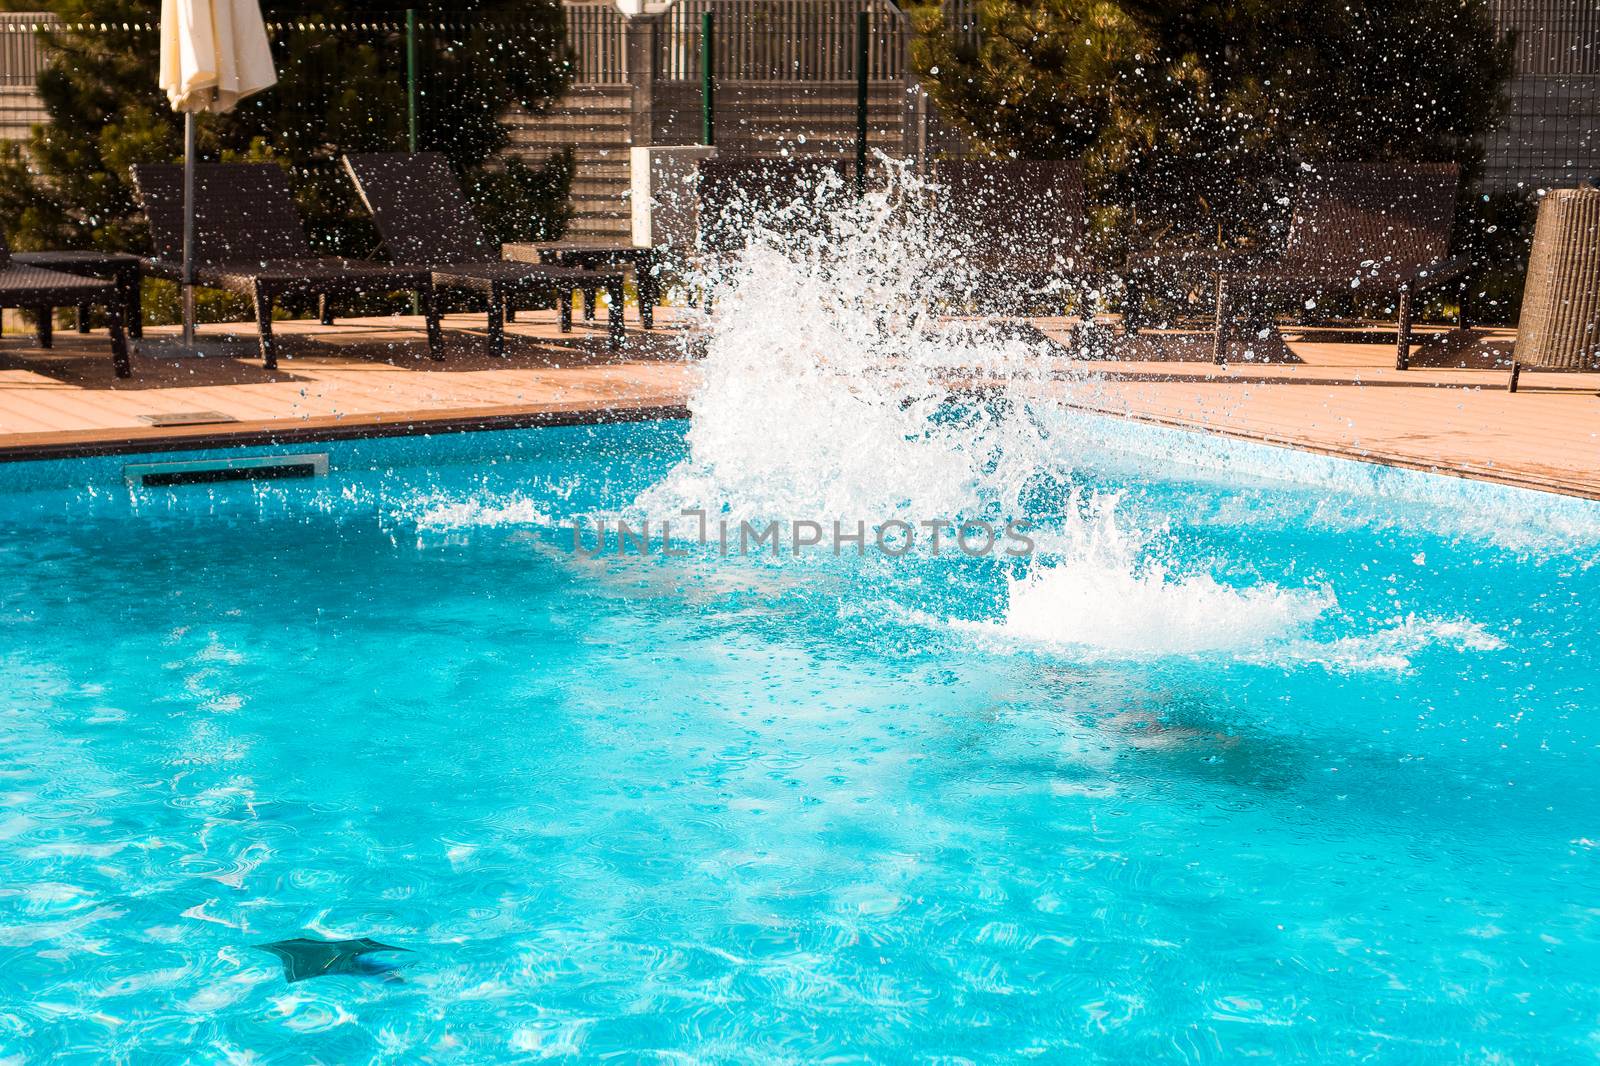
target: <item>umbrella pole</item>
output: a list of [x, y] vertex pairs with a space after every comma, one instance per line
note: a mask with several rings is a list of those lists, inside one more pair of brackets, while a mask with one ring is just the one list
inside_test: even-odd
[[184, 154], [184, 208], [182, 262], [182, 305], [183, 343], [186, 348], [192, 348], [195, 341], [195, 312], [193, 278], [193, 261], [195, 234], [194, 158], [196, 151], [196, 115], [192, 112], [186, 112], [184, 126], [185, 149]]

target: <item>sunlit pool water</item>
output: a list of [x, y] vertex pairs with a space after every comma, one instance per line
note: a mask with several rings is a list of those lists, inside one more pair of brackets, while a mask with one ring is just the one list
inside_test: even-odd
[[[1595, 509], [1584, 504], [1246, 446], [1182, 445], [1183, 434], [1127, 427], [1111, 462], [1081, 462], [1082, 484], [1122, 494], [1118, 513], [1161, 532], [1159, 554], [1182, 600], [1224, 605], [1200, 631], [1117, 579], [1066, 578], [1087, 619], [1012, 608], [1026, 588], [995, 560], [576, 556], [566, 521], [629, 504], [683, 454], [682, 424], [666, 423], [315, 445], [333, 465], [324, 480], [128, 491], [118, 458], [0, 467], [0, 1062], [497, 1062], [545, 1057], [677, 1061], [1325, 1061], [1584, 1062], [1600, 1051], [1600, 668]], [[393, 968], [286, 983], [281, 965], [254, 945], [296, 937], [370, 938], [411, 949]]]

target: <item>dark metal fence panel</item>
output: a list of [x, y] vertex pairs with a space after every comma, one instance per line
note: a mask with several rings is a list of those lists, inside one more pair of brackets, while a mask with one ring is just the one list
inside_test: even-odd
[[39, 31], [59, 24], [59, 20], [53, 15], [42, 13], [0, 13], [0, 85], [32, 87], [40, 71], [47, 61], [47, 54], [42, 45]]
[[762, 82], [853, 82], [856, 77], [857, 13], [865, 9], [869, 16], [868, 79], [875, 81], [903, 80], [907, 72], [905, 50], [906, 17], [888, 0], [737, 0], [678, 0], [664, 14], [656, 36], [654, 70], [656, 81], [697, 82], [701, 76], [701, 16], [709, 10], [716, 18], [716, 76], [719, 80]]
[[577, 56], [574, 84], [578, 86], [625, 84], [628, 79], [626, 51], [626, 19], [613, 2], [584, 2], [564, 4], [568, 45]]
[[1600, 75], [1600, 4], [1590, 0], [1490, 0], [1496, 25], [1517, 30], [1516, 61], [1519, 74], [1529, 76], [1574, 75]]
[[1497, 30], [1516, 32], [1516, 74], [1511, 87], [1511, 111], [1503, 127], [1487, 144], [1485, 183], [1492, 189], [1510, 190], [1567, 185], [1600, 172], [1600, 0], [1489, 0]]

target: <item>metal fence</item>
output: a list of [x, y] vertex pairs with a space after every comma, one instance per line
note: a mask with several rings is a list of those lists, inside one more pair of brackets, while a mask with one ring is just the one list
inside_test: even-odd
[[1516, 65], [1520, 76], [1579, 75], [1600, 75], [1600, 3], [1595, 0], [1492, 0], [1491, 9], [1497, 27], [1517, 30]]
[[626, 44], [627, 38], [627, 21], [615, 4], [606, 2], [565, 3], [564, 8], [568, 46], [576, 54], [575, 85], [612, 85], [626, 83], [628, 77]]
[[[907, 17], [888, 0], [687, 0], [679, 0], [668, 8], [656, 25], [652, 54], [654, 78], [667, 81], [697, 81], [701, 76], [701, 16], [709, 10], [716, 17], [716, 77], [732, 81], [799, 82], [853, 81], [856, 77], [856, 14], [864, 9], [869, 15], [868, 79], [885, 82], [905, 77]], [[627, 19], [612, 2], [596, 1], [563, 4], [568, 44], [576, 58], [573, 82], [578, 85], [616, 85], [628, 82]], [[64, 24], [48, 13], [0, 13], [0, 85], [33, 86], [48, 56], [38, 31]], [[317, 14], [281, 15], [268, 22], [268, 30], [279, 40], [292, 33], [397, 34], [405, 32], [404, 11], [358, 19], [330, 19]], [[417, 23], [418, 32], [439, 38], [496, 29], [483, 23], [427, 18]], [[115, 27], [134, 33], [159, 32], [154, 23], [133, 23]], [[64, 27], [86, 30], [114, 28], [68, 22]]]
[[898, 8], [884, 0], [706, 0], [677, 0], [664, 14], [655, 35], [654, 77], [663, 81], [698, 81], [702, 74], [702, 16], [709, 12], [714, 16], [715, 76], [722, 80], [760, 82], [853, 82], [857, 76], [857, 19], [860, 12], [868, 14], [867, 78], [876, 81], [898, 80], [906, 76], [906, 18]]
[[46, 62], [48, 54], [42, 43], [39, 31], [59, 25], [59, 21], [55, 16], [42, 13], [0, 13], [0, 85], [32, 87]]
[[1498, 30], [1516, 32], [1516, 73], [1511, 86], [1511, 111], [1503, 127], [1487, 142], [1485, 178], [1488, 188], [1510, 190], [1569, 185], [1600, 172], [1600, 0], [1491, 0], [1491, 12]]

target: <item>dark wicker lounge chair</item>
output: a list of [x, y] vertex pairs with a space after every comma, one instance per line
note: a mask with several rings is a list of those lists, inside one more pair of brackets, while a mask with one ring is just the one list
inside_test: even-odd
[[[273, 301], [284, 296], [341, 296], [416, 291], [426, 318], [428, 347], [433, 359], [442, 359], [442, 336], [429, 271], [314, 255], [295, 208], [285, 171], [273, 164], [196, 164], [194, 169], [195, 219], [195, 285], [243, 293], [253, 299], [264, 363], [269, 370], [277, 366], [278, 348], [271, 325]], [[144, 263], [148, 274], [182, 282], [183, 167], [175, 165], [140, 165], [133, 168], [134, 184], [148, 217], [156, 254]]]
[[753, 227], [780, 227], [785, 233], [823, 233], [830, 223], [830, 208], [835, 196], [854, 195], [853, 166], [840, 160], [799, 158], [733, 157], [708, 159], [700, 165], [698, 192], [698, 252], [715, 258], [744, 249]]
[[41, 348], [50, 349], [53, 345], [53, 312], [56, 307], [70, 306], [81, 310], [96, 303], [106, 307], [115, 371], [119, 378], [131, 375], [128, 346], [124, 328], [124, 303], [122, 291], [115, 281], [71, 274], [15, 261], [0, 236], [0, 309], [11, 307], [32, 310], [36, 316], [37, 341]]
[[[1133, 336], [1145, 327], [1171, 327], [1177, 319], [1211, 318], [1215, 309], [1215, 285], [1218, 273], [1224, 266], [1240, 267], [1252, 261], [1252, 252], [1233, 246], [1228, 232], [1239, 200], [1260, 201], [1263, 193], [1256, 183], [1209, 160], [1161, 155], [1136, 180], [1126, 199], [1128, 247], [1118, 274], [1123, 287], [1123, 331]], [[1151, 312], [1152, 302], [1162, 309], [1159, 315]]]
[[[64, 250], [57, 251], [13, 253], [11, 259], [14, 264], [33, 266], [80, 276], [114, 281], [119, 290], [123, 305], [123, 320], [128, 337], [136, 339], [142, 337], [141, 260], [139, 256], [125, 253], [91, 250]], [[89, 305], [80, 305], [77, 309], [77, 332], [84, 334], [90, 332]]]
[[343, 157], [346, 171], [371, 213], [393, 261], [430, 270], [435, 289], [464, 291], [484, 296], [488, 303], [488, 331], [491, 353], [504, 355], [506, 311], [534, 300], [556, 302], [562, 332], [571, 331], [571, 296], [576, 291], [582, 292], [589, 307], [601, 288], [610, 295], [609, 338], [614, 347], [624, 340], [624, 274], [619, 270], [592, 270], [503, 260], [499, 247], [488, 239], [442, 153], [357, 153]]
[[[1421, 291], [1461, 277], [1468, 267], [1466, 260], [1448, 256], [1460, 174], [1455, 164], [1340, 164], [1320, 166], [1301, 183], [1282, 254], [1241, 269], [1223, 268], [1218, 279], [1214, 360], [1224, 362], [1237, 308], [1243, 300], [1257, 296], [1308, 298], [1323, 294], [1360, 292], [1397, 297], [1396, 367], [1403, 370], [1408, 366], [1414, 300]], [[1464, 304], [1459, 326], [1467, 326]]]
[[937, 161], [933, 173], [937, 199], [936, 221], [950, 246], [964, 255], [982, 302], [1007, 309], [1020, 302], [1013, 297], [1019, 289], [1034, 299], [1054, 289], [1075, 290], [1094, 270], [1086, 251], [1087, 201], [1080, 163], [1069, 161], [974, 160]]
[[[513, 242], [502, 245], [502, 258], [509, 261], [575, 268], [587, 271], [631, 268], [634, 276], [640, 324], [643, 329], [652, 329], [654, 308], [660, 299], [661, 275], [665, 257], [662, 249], [634, 244], [631, 240], [608, 240], [604, 238], [580, 238], [546, 242]], [[591, 288], [583, 291], [583, 319], [591, 322], [595, 317], [596, 291]], [[507, 308], [507, 320], [515, 318], [512, 309]]]

